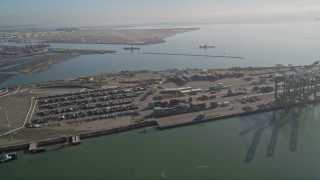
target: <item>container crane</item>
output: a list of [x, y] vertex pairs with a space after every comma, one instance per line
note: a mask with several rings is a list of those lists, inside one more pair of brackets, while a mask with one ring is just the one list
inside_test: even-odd
[[[316, 82], [317, 82], [319, 78], [318, 77], [317, 79], [319, 68], [317, 72], [314, 68], [318, 67], [319, 61], [317, 61], [312, 64], [308, 66], [301, 72], [300, 72], [294, 68], [291, 69], [288, 74], [287, 74], [283, 72], [279, 72], [280, 75], [275, 76], [275, 97], [278, 102], [286, 103], [290, 103], [298, 101], [299, 102], [307, 100], [312, 93], [314, 93], [316, 99]], [[283, 91], [279, 97], [279, 91], [278, 84], [282, 82], [283, 84]]]

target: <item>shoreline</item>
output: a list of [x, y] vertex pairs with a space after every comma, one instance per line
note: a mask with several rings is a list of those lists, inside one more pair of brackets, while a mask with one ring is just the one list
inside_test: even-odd
[[[66, 54], [57, 54], [55, 55], [45, 55], [34, 61], [26, 64], [18, 65], [8, 69], [8, 70], [26, 75], [30, 75], [43, 72], [49, 69], [55, 64], [57, 64], [71, 59], [79, 56], [80, 55]], [[45, 61], [40, 61], [43, 60], [46, 59]]]
[[[74, 49], [56, 48], [52, 48], [47, 50], [49, 51], [34, 54], [22, 55], [24, 56], [11, 57], [7, 59], [4, 65], [0, 66], [0, 68], [3, 68], [3, 72], [10, 74], [12, 72], [20, 73], [25, 75], [29, 75], [43, 72], [51, 68], [52, 65], [60, 63], [82, 55], [106, 54], [111, 54], [117, 52], [112, 50], [100, 50], [78, 49]], [[4, 82], [11, 79], [15, 75], [13, 74], [9, 77], [2, 78], [0, 75], [0, 82]], [[27, 62], [22, 62], [18, 60], [21, 58], [28, 58]]]
[[[200, 28], [166, 28], [164, 29], [87, 29], [85, 30], [75, 29], [71, 31], [60, 29], [62, 30], [48, 30], [43, 33], [43, 35], [39, 36], [38, 35], [38, 39], [46, 43], [62, 43], [85, 44], [106, 44], [139, 45], [146, 45], [164, 43], [166, 38], [179, 34], [196, 30]], [[22, 39], [14, 38], [9, 40], [9, 42], [20, 42], [24, 40]], [[15, 32], [20, 36], [20, 32]], [[29, 32], [32, 34], [34, 32]]]

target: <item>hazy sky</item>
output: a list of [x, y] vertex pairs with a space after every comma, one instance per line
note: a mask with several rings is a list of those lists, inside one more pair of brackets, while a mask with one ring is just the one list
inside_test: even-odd
[[245, 19], [258, 18], [294, 17], [294, 18], [301, 17], [320, 18], [320, 0], [0, 0], [0, 25], [11, 24], [29, 24], [84, 23], [95, 24], [93, 23], [118, 24], [151, 23], [170, 22], [187, 22], [206, 21], [233, 18], [241, 18]]

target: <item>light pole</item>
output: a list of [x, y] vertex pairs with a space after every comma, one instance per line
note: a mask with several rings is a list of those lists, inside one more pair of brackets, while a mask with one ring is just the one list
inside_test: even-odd
[[9, 123], [9, 120], [7, 110], [5, 106], [4, 108], [6, 116], [7, 123]]
[[10, 126], [9, 124], [8, 127], [10, 136], [10, 140], [13, 140], [13, 138]]

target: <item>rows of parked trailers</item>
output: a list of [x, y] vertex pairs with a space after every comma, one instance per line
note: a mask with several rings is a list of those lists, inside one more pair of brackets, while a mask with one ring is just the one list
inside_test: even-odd
[[81, 106], [85, 109], [87, 109], [91, 108], [87, 106], [90, 104], [95, 104], [96, 106], [100, 106], [102, 107], [106, 105], [126, 104], [127, 104], [127, 101], [129, 101], [134, 97], [140, 96], [141, 92], [134, 92], [132, 93], [125, 93], [113, 95], [109, 95], [97, 98], [86, 98], [88, 99], [70, 101], [53, 103], [49, 104], [41, 105], [40, 104], [39, 109], [52, 109], [65, 107], [70, 106]]
[[[56, 109], [49, 111], [42, 111], [37, 113], [36, 115], [42, 117], [46, 116], [62, 114], [67, 115], [66, 113], [76, 112], [78, 111], [81, 113], [86, 114], [91, 116], [92, 115], [99, 114], [101, 110], [107, 112], [105, 113], [110, 113], [116, 111], [124, 109], [131, 109], [134, 105], [134, 107], [138, 105], [132, 104], [122, 104], [124, 105], [106, 106], [103, 108], [101, 107], [93, 109], [92, 106], [93, 105], [88, 105], [84, 106], [84, 108], [78, 107], [73, 107], [62, 109]], [[83, 109], [86, 108], [87, 107], [90, 106], [90, 109]], [[131, 103], [133, 101], [132, 99]]]
[[96, 117], [88, 118], [79, 120], [69, 121], [65, 123], [68, 124], [76, 124], [85, 122], [89, 122], [93, 121], [106, 119], [111, 118], [116, 118], [120, 117], [119, 118], [123, 116], [137, 116], [139, 115], [139, 111], [137, 110], [129, 110], [131, 111], [126, 111], [120, 112], [109, 114], [105, 114], [98, 116], [94, 116]]
[[132, 93], [125, 93], [113, 95], [108, 95], [100, 97], [94, 98], [89, 98], [81, 100], [75, 100], [71, 101], [59, 102], [49, 104], [41, 105], [40, 104], [39, 109], [54, 109], [59, 107], [74, 106], [85, 106], [88, 104], [102, 104], [115, 102], [115, 104], [120, 104], [117, 102], [121, 102], [122, 98], [123, 99], [131, 98], [139, 96], [142, 92], [134, 92]]
[[[97, 97], [106, 97], [104, 96], [110, 97], [114, 97], [114, 99], [116, 99], [117, 95], [134, 93], [140, 93], [146, 89], [142, 87], [134, 87], [132, 88], [119, 88], [107, 89], [103, 89], [88, 91], [72, 93], [65, 94], [61, 95], [57, 95], [42, 97], [38, 97], [38, 104], [41, 105], [46, 105], [54, 103], [58, 103], [67, 102], [92, 98]], [[119, 100], [122, 97], [118, 97]]]
[[62, 95], [58, 95], [43, 97], [38, 97], [38, 107], [39, 111], [35, 114], [36, 118], [31, 121], [31, 123], [36, 124], [40, 124], [47, 123], [52, 121], [73, 120], [81, 121], [85, 121], [85, 122], [94, 120], [124, 116], [128, 116], [129, 115], [134, 116], [139, 114], [139, 108], [138, 104], [133, 103], [134, 101], [133, 97], [137, 97], [142, 94], [142, 91], [146, 89], [142, 87], [134, 87], [132, 88], [124, 88], [102, 89], [83, 92], [71, 93]]
[[64, 120], [81, 119], [88, 119], [88, 121], [104, 118], [109, 118], [118, 117], [126, 115], [131, 115], [135, 116], [140, 114], [138, 112], [139, 106], [136, 104], [131, 104], [127, 106], [123, 106], [125, 105], [109, 108], [103, 108], [95, 110], [84, 112], [81, 111], [70, 114], [65, 114], [61, 116], [50, 116], [39, 118], [37, 118], [31, 121], [31, 123], [36, 124], [40, 124], [47, 123], [50, 121], [60, 121]]

